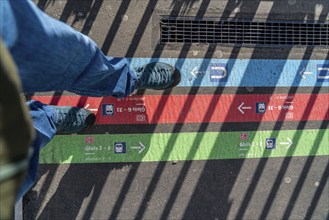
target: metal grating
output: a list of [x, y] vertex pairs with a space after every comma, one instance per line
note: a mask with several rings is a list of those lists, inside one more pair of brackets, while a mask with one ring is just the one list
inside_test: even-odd
[[329, 23], [312, 23], [298, 22], [276, 21], [257, 22], [253, 21], [228, 21], [220, 21], [211, 18], [199, 20], [193, 19], [189, 17], [167, 17], [160, 20], [160, 40], [161, 44], [194, 43], [219, 44], [231, 45], [252, 46], [258, 45], [263, 46], [329, 46]]

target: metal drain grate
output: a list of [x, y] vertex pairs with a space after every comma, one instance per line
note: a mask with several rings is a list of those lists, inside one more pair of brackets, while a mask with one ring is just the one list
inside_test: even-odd
[[161, 30], [160, 39], [161, 44], [182, 43], [197, 43], [216, 44], [239, 45], [251, 46], [260, 45], [273, 47], [274, 46], [329, 46], [329, 23], [310, 23], [298, 22], [276, 21], [257, 22], [253, 21], [219, 21], [211, 18], [199, 20], [193, 19], [189, 17], [169, 17], [161, 19], [160, 26]]

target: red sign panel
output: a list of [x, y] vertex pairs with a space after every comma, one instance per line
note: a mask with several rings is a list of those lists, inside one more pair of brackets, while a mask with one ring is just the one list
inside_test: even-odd
[[329, 94], [296, 94], [292, 95], [282, 94], [251, 94], [253, 95], [240, 94], [236, 95], [232, 94], [215, 95], [203, 94], [196, 95], [180, 95], [160, 96], [156, 95], [136, 96], [130, 96], [123, 99], [109, 97], [99, 98], [72, 96], [51, 97], [47, 96], [37, 96], [32, 98], [51, 105], [52, 100], [56, 100], [56, 105], [68, 105], [88, 108], [97, 114], [97, 124], [148, 124], [171, 123], [190, 123], [213, 122], [246, 122], [289, 121], [324, 120], [329, 120]]

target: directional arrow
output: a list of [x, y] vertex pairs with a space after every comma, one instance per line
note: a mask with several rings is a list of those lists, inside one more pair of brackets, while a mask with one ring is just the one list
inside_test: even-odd
[[280, 142], [281, 145], [288, 145], [287, 148], [291, 148], [289, 147], [294, 143], [288, 138], [287, 137], [287, 142]]
[[87, 105], [83, 108], [90, 110], [90, 111], [94, 111], [94, 112], [99, 110], [96, 108], [89, 108], [90, 104], [85, 104]]
[[194, 67], [192, 71], [190, 72], [191, 74], [194, 78], [198, 78], [199, 75], [203, 76], [204, 74], [205, 76], [206, 72], [202, 70], [199, 70], [198, 67]]
[[242, 114], [246, 113], [242, 110], [248, 110], [253, 109], [249, 106], [244, 106], [243, 107], [244, 103], [243, 101], [238, 108], [238, 109]]
[[196, 78], [197, 78], [198, 70], [196, 66], [191, 72], [192, 75]]
[[132, 146], [131, 149], [138, 149], [139, 150], [138, 153], [140, 154], [144, 151], [145, 147], [141, 142], [138, 142], [139, 146]]
[[314, 73], [310, 72], [302, 72], [300, 73], [303, 78], [305, 79], [307, 77], [304, 75], [311, 75]]

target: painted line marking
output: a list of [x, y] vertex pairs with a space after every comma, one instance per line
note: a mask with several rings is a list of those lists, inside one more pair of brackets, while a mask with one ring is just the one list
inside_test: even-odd
[[[200, 132], [166, 133], [142, 134], [114, 134], [110, 135], [94, 134], [72, 136], [64, 135], [56, 135], [52, 141], [41, 151], [40, 158], [41, 163], [86, 163], [102, 162], [106, 163], [121, 162], [171, 161], [188, 160], [208, 160], [221, 159], [279, 157], [329, 155], [329, 129], [312, 129], [310, 130], [289, 130], [267, 131], [248, 131], [248, 138], [244, 144], [248, 144], [253, 146], [241, 146], [240, 136], [242, 132]], [[114, 146], [115, 143], [124, 143], [125, 149], [121, 149], [126, 153], [117, 154], [114, 150], [108, 150], [104, 151], [99, 149], [93, 148], [93, 152], [88, 152], [87, 143], [83, 144], [86, 137], [92, 136], [94, 139], [94, 146]], [[274, 144], [274, 147], [269, 148], [270, 144]], [[176, 140], [173, 146], [171, 140]], [[130, 150], [124, 151], [129, 148]]]
[[[114, 106], [113, 110], [113, 114], [107, 115], [101, 109], [96, 112], [96, 124], [159, 124], [182, 123], [196, 123], [211, 122], [215, 123], [226, 122], [259, 122], [282, 121], [301, 121], [324, 120], [329, 120], [329, 116], [328, 112], [329, 106], [329, 93], [322, 93], [320, 94], [220, 94], [174, 95], [163, 96], [159, 95], [131, 96], [124, 99], [119, 99], [111, 97], [97, 98], [88, 98], [89, 109], [97, 109], [98, 106], [109, 105]], [[76, 106], [79, 102], [79, 96], [62, 96], [58, 104], [60, 106]], [[36, 96], [32, 98], [48, 104], [52, 101], [52, 96]], [[252, 106], [256, 106], [256, 111], [252, 111]]]
[[317, 75], [318, 80], [321, 80], [325, 81], [329, 79], [329, 69], [328, 65], [322, 65], [324, 66], [318, 65], [317, 72], [318, 70], [318, 77]]
[[[182, 75], [182, 79], [178, 86], [182, 87], [191, 86], [201, 86], [232, 87], [247, 87], [251, 86], [256, 87], [280, 87], [301, 86], [305, 87], [322, 86], [328, 87], [329, 83], [325, 77], [325, 79], [317, 78], [318, 67], [323, 72], [327, 70], [329, 64], [327, 60], [284, 60], [262, 59], [220, 59], [178, 58], [162, 58], [158, 59], [140, 58], [131, 58], [131, 66], [134, 67], [145, 65], [147, 63], [154, 61], [164, 62], [180, 68]], [[300, 79], [296, 80], [296, 75], [300, 76]], [[320, 82], [317, 80], [325, 80], [325, 82]]]
[[196, 78], [197, 78], [198, 70], [198, 69], [196, 66], [191, 72], [192, 75]]
[[287, 138], [287, 142], [280, 142], [281, 145], [288, 145], [287, 148], [290, 148], [293, 143], [289, 138]]
[[311, 75], [314, 73], [310, 72], [301, 72], [301, 77], [302, 75], [303, 79], [306, 79], [306, 76], [304, 75]]
[[319, 67], [318, 70], [321, 71], [329, 71], [329, 68], [325, 67]]
[[318, 76], [319, 79], [329, 79], [329, 75], [327, 76]]
[[90, 104], [86, 104], [86, 106], [84, 108], [94, 112], [97, 112], [98, 110], [98, 108], [89, 108]]
[[131, 149], [138, 149], [139, 150], [138, 153], [141, 154], [145, 149], [146, 148], [144, 144], [140, 142], [138, 142], [139, 146], [132, 146]]
[[249, 106], [244, 106], [243, 107], [244, 103], [243, 101], [238, 108], [238, 109], [242, 114], [246, 113], [242, 110], [250, 110], [253, 109]]

